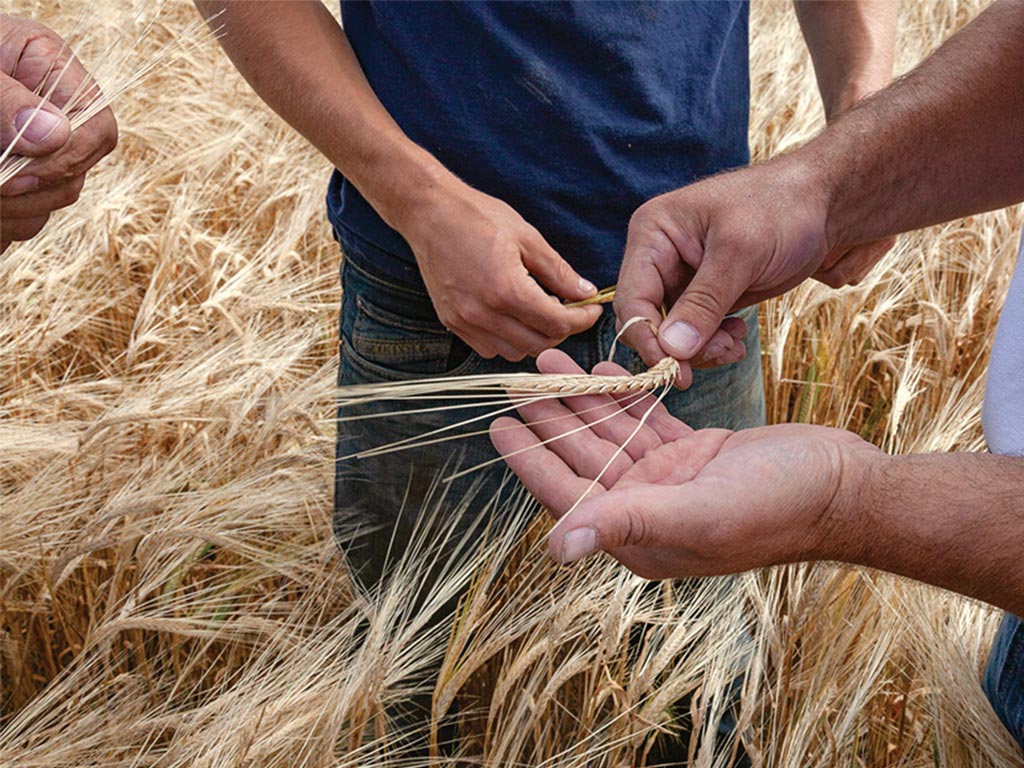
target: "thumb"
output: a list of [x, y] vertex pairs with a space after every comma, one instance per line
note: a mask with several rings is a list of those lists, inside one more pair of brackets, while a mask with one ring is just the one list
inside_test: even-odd
[[590, 282], [581, 276], [537, 233], [536, 237], [527, 242], [521, 250], [523, 264], [533, 277], [542, 285], [564, 300], [577, 301], [587, 299], [597, 293], [597, 288]]
[[44, 103], [42, 99], [13, 78], [0, 73], [0, 143], [4, 152], [9, 146], [12, 154], [35, 157], [48, 155], [61, 148], [71, 136], [70, 122], [60, 109], [49, 103]]
[[681, 360], [690, 360], [706, 345], [718, 329], [726, 315], [753, 281], [746, 269], [748, 262], [742, 258], [729, 258], [722, 255], [706, 255], [688, 286], [667, 314], [659, 327], [658, 340], [667, 353]]
[[665, 536], [671, 528], [663, 519], [667, 504], [666, 493], [669, 489], [663, 486], [635, 486], [628, 489], [610, 491], [584, 501], [567, 516], [559, 520], [549, 537], [549, 551], [553, 559], [562, 564], [574, 562], [598, 551], [610, 551], [623, 547], [651, 548], [663, 545]]

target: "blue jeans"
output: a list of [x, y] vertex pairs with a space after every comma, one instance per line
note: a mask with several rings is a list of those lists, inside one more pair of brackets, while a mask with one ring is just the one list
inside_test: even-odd
[[[409, 414], [424, 403], [404, 404], [406, 412], [395, 416], [338, 423], [335, 511], [336, 528], [350, 528], [354, 521], [368, 533], [347, 549], [350, 564], [367, 586], [377, 584], [389, 563], [400, 557], [413, 533], [421, 510], [437, 504], [441, 491], [434, 483], [442, 470], [479, 464], [497, 456], [486, 434], [371, 458], [339, 460], [353, 453], [425, 433], [490, 410], [486, 408]], [[424, 285], [404, 283], [375, 268], [377, 248], [352, 232], [339, 232], [345, 256], [342, 264], [341, 357], [338, 381], [339, 386], [430, 377], [509, 372], [536, 372], [532, 358], [514, 364], [500, 359], [485, 360], [440, 324]], [[695, 428], [714, 426], [740, 429], [764, 424], [765, 412], [756, 306], [741, 313], [751, 330], [745, 341], [749, 352], [745, 361], [716, 369], [695, 371], [693, 386], [686, 391], [674, 390], [663, 401], [671, 412]], [[445, 491], [446, 509], [455, 509], [464, 496], [475, 491], [480, 502], [464, 508], [467, 525], [475, 514], [499, 515], [501, 505], [493, 503], [505, 471], [500, 462], [451, 484]], [[615, 316], [607, 310], [592, 328], [565, 341], [560, 347], [587, 370], [606, 358], [615, 334]], [[646, 364], [631, 350], [619, 344], [615, 361], [635, 373], [646, 370]], [[376, 402], [339, 412], [339, 417], [393, 411], [396, 402]], [[486, 429], [489, 418], [474, 423], [469, 429]]]
[[1020, 746], [1024, 749], [1024, 621], [1014, 615], [1006, 614], [1000, 626], [991, 651], [984, 680], [983, 687], [997, 714]]

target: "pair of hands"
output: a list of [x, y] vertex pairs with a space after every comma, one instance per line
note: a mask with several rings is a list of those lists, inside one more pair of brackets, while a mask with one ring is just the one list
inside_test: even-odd
[[[529, 403], [518, 408], [529, 427], [512, 418], [498, 418], [491, 426], [491, 441], [526, 486], [559, 522], [548, 541], [552, 557], [565, 564], [599, 551], [606, 551], [635, 573], [650, 579], [735, 573], [758, 567], [814, 559], [850, 559], [852, 543], [864, 540], [856, 508], [864, 477], [887, 459], [885, 454], [848, 431], [805, 425], [781, 425], [734, 432], [722, 429], [692, 430], [649, 396], [640, 400], [635, 396], [591, 395]], [[581, 373], [581, 369], [560, 351], [552, 350], [540, 355], [537, 366], [545, 373]], [[604, 362], [593, 369], [597, 375], [622, 375], [623, 368]], [[639, 430], [616, 458], [616, 452], [639, 425]], [[597, 476], [600, 482], [587, 492]]]
[[3, 215], [0, 219], [0, 253], [12, 242], [30, 239], [41, 231], [52, 212], [76, 202], [84, 185], [86, 173], [117, 145], [117, 122], [108, 107], [72, 132], [69, 117], [63, 110], [77, 93], [97, 92], [95, 83], [61, 37], [46, 27], [32, 21], [0, 14], [0, 144], [4, 153], [35, 158], [0, 188]]
[[[677, 385], [689, 387], [692, 367], [708, 367], [736, 362], [746, 355], [744, 321], [724, 315], [786, 291], [811, 276], [834, 287], [858, 281], [892, 247], [893, 239], [862, 245], [830, 246], [826, 237], [828, 189], [812, 168], [785, 159], [720, 175], [653, 199], [638, 209], [632, 218], [614, 306], [621, 326], [635, 316], [650, 321], [629, 326], [622, 338], [651, 366], [668, 355], [684, 362]], [[590, 327], [601, 314], [597, 306], [571, 307], [562, 303], [583, 300], [596, 292], [512, 207], [451, 178], [403, 232], [416, 255], [426, 286], [442, 322], [484, 357], [500, 356], [512, 361], [537, 354]]]

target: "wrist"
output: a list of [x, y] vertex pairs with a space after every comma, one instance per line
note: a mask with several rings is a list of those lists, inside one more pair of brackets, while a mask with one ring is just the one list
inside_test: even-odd
[[825, 149], [814, 146], [814, 141], [796, 150], [775, 158], [765, 165], [769, 172], [768, 176], [780, 200], [787, 200], [788, 204], [807, 212], [816, 237], [824, 238], [827, 248], [822, 251], [822, 255], [833, 247], [828, 228], [831, 202], [834, 196], [834, 164]]
[[832, 90], [827, 96], [823, 93], [822, 97], [827, 125], [831, 125], [841, 116], [860, 102], [886, 87], [892, 78], [884, 75], [878, 74], [847, 80], [843, 85]]
[[892, 457], [865, 441], [839, 444], [838, 475], [833, 496], [823, 517], [826, 522], [813, 558], [871, 566], [877, 558], [873, 550], [878, 536], [878, 515], [882, 493], [880, 489]]
[[416, 232], [438, 200], [452, 193], [452, 189], [462, 183], [429, 153], [416, 145], [412, 145], [404, 151], [395, 154], [388, 163], [386, 170], [378, 175], [377, 180], [364, 194], [384, 221], [408, 240], [414, 239]]

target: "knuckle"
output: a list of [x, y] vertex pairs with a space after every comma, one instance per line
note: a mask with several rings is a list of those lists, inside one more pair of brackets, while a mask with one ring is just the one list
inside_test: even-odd
[[472, 305], [461, 308], [452, 319], [452, 327], [457, 327], [461, 328], [470, 327], [479, 327], [484, 325], [487, 314], [486, 310], [477, 305]]
[[662, 204], [661, 197], [656, 197], [646, 202], [637, 208], [630, 217], [629, 224], [629, 228], [643, 228], [647, 226], [656, 218]]
[[10, 77], [6, 76], [0, 76], [0, 102], [4, 107], [3, 111], [5, 118], [13, 119], [13, 114], [7, 115], [8, 110], [14, 103], [13, 95], [19, 91], [22, 87], [17, 81]]
[[545, 341], [531, 345], [525, 352], [524, 356], [536, 357], [546, 350], [555, 346], [559, 343], [560, 339], [546, 339]]
[[25, 52], [33, 58], [37, 57], [52, 62], [53, 68], [58, 69], [66, 65], [72, 59], [68, 48], [63, 40], [44, 26], [40, 25], [29, 37], [25, 47]]
[[101, 156], [105, 156], [111, 153], [117, 147], [119, 139], [119, 131], [117, 121], [112, 111], [108, 108], [102, 113], [109, 117], [105, 122], [104, 130], [102, 130], [99, 145], [99, 149]]
[[688, 288], [685, 294], [686, 301], [699, 312], [710, 317], [719, 317], [727, 313], [728, 307], [723, 306], [723, 302], [720, 296], [708, 289], [701, 286], [693, 286]]
[[497, 291], [489, 300], [490, 307], [495, 311], [502, 314], [511, 312], [518, 306], [522, 306], [523, 304], [520, 291], [514, 288]]
[[645, 511], [634, 507], [624, 510], [623, 521], [622, 546], [651, 547], [654, 543], [654, 527]]
[[572, 267], [563, 259], [554, 255], [553, 260], [553, 267], [556, 279], [562, 283], [572, 283], [574, 284], [578, 282], [578, 277]]
[[461, 317], [457, 314], [451, 312], [446, 309], [440, 310], [439, 308], [438, 313], [438, 318], [442, 326], [449, 330], [454, 332], [462, 327]]
[[555, 316], [548, 325], [548, 335], [555, 340], [560, 341], [566, 338], [570, 335], [575, 332], [576, 328], [569, 318], [559, 316]]
[[80, 176], [74, 178], [61, 187], [55, 199], [55, 209], [69, 206], [75, 203], [79, 198], [84, 185], [84, 176]]
[[833, 269], [823, 274], [820, 279], [825, 284], [831, 288], [836, 289], [843, 287], [847, 282], [840, 271]]

